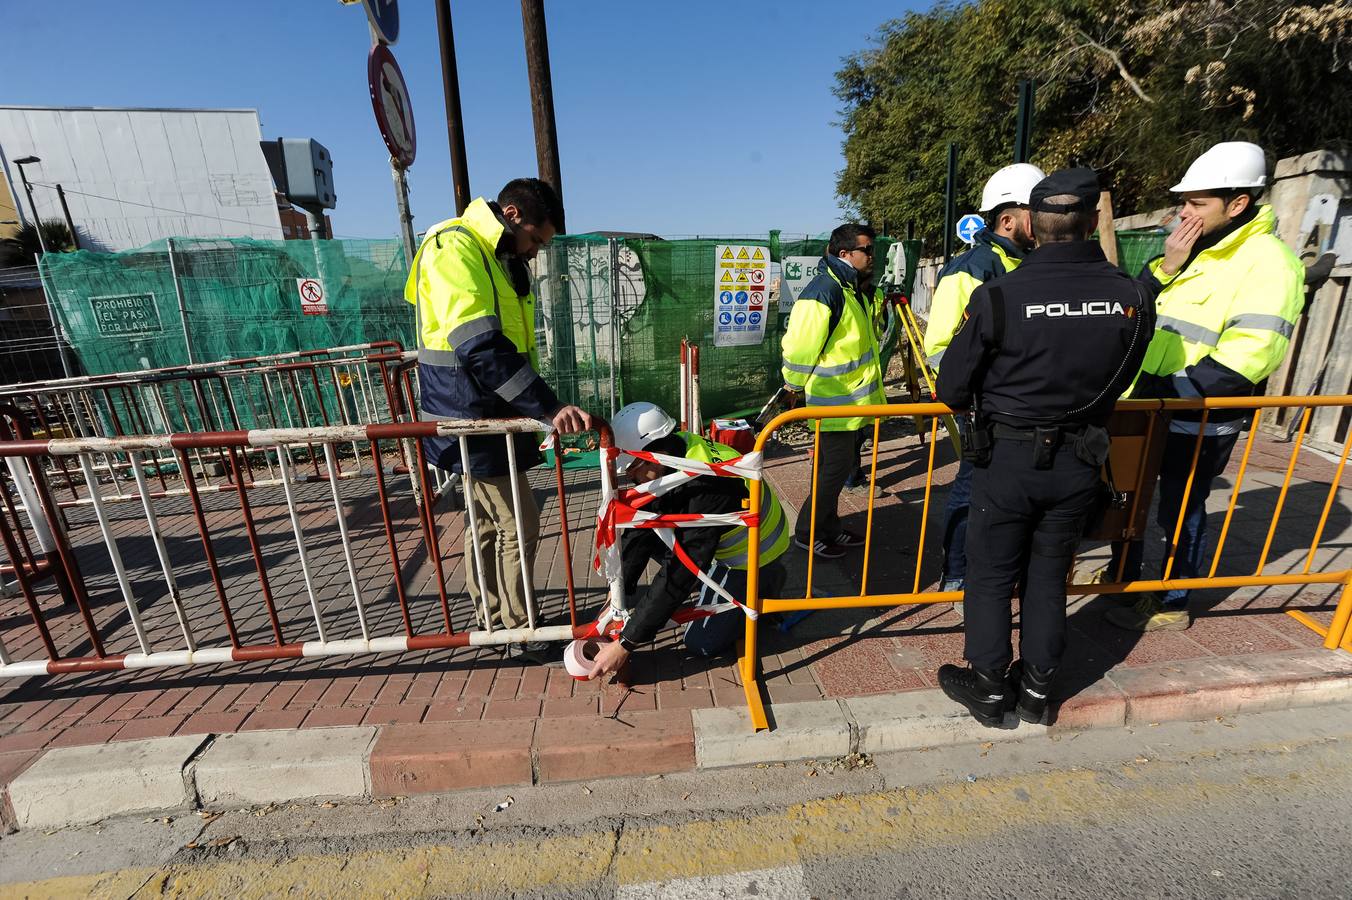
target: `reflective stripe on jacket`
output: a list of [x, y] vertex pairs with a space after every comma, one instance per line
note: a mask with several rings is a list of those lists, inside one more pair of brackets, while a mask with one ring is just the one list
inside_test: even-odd
[[[1142, 367], [1142, 373], [1166, 377], [1179, 397], [1248, 395], [1281, 364], [1302, 311], [1304, 270], [1297, 256], [1274, 234], [1276, 218], [1270, 206], [1261, 206], [1254, 218], [1213, 245], [1199, 252], [1183, 271], [1171, 278], [1161, 271], [1162, 259], [1152, 262], [1149, 269], [1163, 287], [1157, 301], [1157, 329]], [[1239, 375], [1249, 383], [1213, 388], [1213, 372], [1228, 370]], [[1236, 417], [1213, 414], [1209, 417], [1208, 434], [1239, 430], [1225, 420]], [[1175, 415], [1175, 429], [1196, 433], [1197, 427], [1186, 422], [1198, 416]]]
[[974, 238], [973, 247], [951, 260], [941, 271], [930, 305], [923, 348], [927, 363], [933, 368], [938, 368], [943, 354], [964, 322], [971, 294], [981, 284], [1014, 270], [1022, 260], [1023, 252], [1011, 241], [984, 228]]
[[[793, 306], [787, 330], [782, 340], [782, 374], [785, 384], [805, 392], [807, 406], [830, 406], [880, 404], [885, 402], [878, 344], [870, 304], [865, 306], [857, 295], [857, 274], [853, 267], [837, 258], [825, 257], [819, 273], [803, 290]], [[846, 431], [861, 428], [865, 420], [861, 417], [820, 420], [820, 429], [826, 431]]]
[[[791, 536], [783, 509], [768, 481], [762, 480], [760, 508], [760, 565], [767, 565], [786, 552]], [[721, 534], [714, 558], [731, 568], [745, 570], [749, 563], [748, 554], [749, 529], [743, 526], [736, 526]], [[706, 463], [727, 461], [742, 455], [741, 451], [688, 432], [678, 432], [686, 446], [685, 458]], [[749, 481], [742, 479], [750, 491]]]
[[[548, 420], [561, 405], [551, 389], [539, 376], [535, 339], [535, 301], [523, 260], [507, 264], [498, 252], [508, 228], [493, 206], [480, 197], [467, 208], [463, 216], [436, 224], [426, 235], [416, 255], [405, 289], [405, 300], [416, 305], [419, 324], [419, 380], [423, 418], [501, 418], [523, 416]], [[468, 438], [471, 472], [478, 476], [496, 476], [508, 473], [506, 440], [495, 435]], [[423, 443], [433, 465], [457, 472], [461, 468], [458, 441], [448, 438], [429, 438]], [[526, 433], [515, 438], [518, 468], [524, 469], [539, 463], [538, 439]]]

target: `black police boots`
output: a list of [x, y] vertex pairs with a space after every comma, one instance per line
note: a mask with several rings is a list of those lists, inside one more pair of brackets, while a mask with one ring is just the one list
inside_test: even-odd
[[1009, 689], [1004, 672], [943, 664], [938, 671], [938, 679], [941, 687], [947, 696], [965, 707], [978, 722], [987, 727], [1000, 727], [1004, 717]]
[[1007, 677], [1007, 685], [1010, 696], [1014, 699], [1014, 711], [1022, 721], [1034, 724], [1046, 724], [1048, 700], [1051, 684], [1056, 672], [1056, 668], [1046, 669], [1039, 669], [1018, 659], [1011, 667]]

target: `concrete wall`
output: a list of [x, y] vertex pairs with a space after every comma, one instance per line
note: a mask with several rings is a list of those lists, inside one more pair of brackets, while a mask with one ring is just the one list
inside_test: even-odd
[[[1349, 282], [1352, 278], [1352, 158], [1325, 150], [1279, 161], [1267, 199], [1278, 215], [1278, 234], [1309, 266], [1325, 251], [1338, 251], [1337, 261], [1328, 280], [1307, 291], [1307, 308], [1292, 341], [1292, 349], [1283, 365], [1268, 379], [1267, 395], [1344, 395], [1352, 393], [1352, 329], [1348, 328]], [[1312, 414], [1306, 442], [1321, 449], [1338, 453], [1347, 438], [1351, 414], [1340, 409], [1325, 409]], [[1265, 426], [1267, 430], [1284, 432], [1298, 426], [1299, 410], [1273, 417]]]
[[[259, 144], [261, 132], [256, 110], [214, 110], [0, 107], [0, 172], [12, 191], [22, 192], [14, 159], [36, 154], [42, 161], [27, 167], [39, 216], [44, 220], [64, 218], [53, 185], [62, 184], [83, 247], [110, 251], [132, 249], [166, 237], [247, 237], [280, 240], [282, 235], [272, 180]], [[32, 213], [23, 202], [20, 219], [27, 222]]]

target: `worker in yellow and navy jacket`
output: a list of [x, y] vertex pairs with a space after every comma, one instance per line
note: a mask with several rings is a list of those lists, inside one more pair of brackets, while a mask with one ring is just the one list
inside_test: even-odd
[[[885, 403], [877, 335], [873, 320], [871, 277], [874, 254], [874, 230], [867, 225], [843, 224], [831, 233], [827, 252], [817, 276], [804, 288], [794, 303], [782, 345], [782, 373], [785, 388], [809, 406], [857, 406]], [[863, 546], [863, 537], [842, 528], [837, 509], [840, 491], [858, 464], [857, 434], [866, 422], [862, 416], [821, 420], [815, 499], [811, 493], [798, 514], [793, 543], [829, 560], [843, 556], [846, 549]], [[817, 522], [814, 545], [809, 543], [815, 504]]]
[[[535, 303], [527, 264], [563, 225], [563, 205], [552, 187], [539, 179], [526, 178], [509, 181], [494, 203], [479, 197], [459, 217], [439, 223], [426, 232], [405, 288], [405, 299], [417, 308], [421, 416], [425, 419], [493, 419], [527, 417], [550, 423], [562, 434], [591, 430], [598, 421], [580, 408], [563, 404], [539, 374], [535, 332]], [[478, 615], [485, 597], [493, 626], [508, 629], [527, 627], [526, 588], [521, 579], [521, 559], [530, 572], [539, 530], [539, 511], [524, 472], [541, 460], [536, 433], [513, 435], [520, 511], [515, 513], [506, 438], [494, 434], [467, 438], [471, 488], [466, 515], [477, 517], [484, 570], [466, 579]], [[429, 462], [448, 471], [463, 471], [458, 438], [424, 438]], [[532, 661], [543, 660], [544, 644], [511, 644], [508, 655]], [[518, 516], [525, 546], [518, 545]]]
[[[1017, 163], [999, 169], [985, 182], [979, 211], [988, 224], [973, 237], [973, 246], [950, 261], [941, 271], [930, 305], [923, 349], [929, 367], [939, 369], [944, 353], [966, 319], [967, 306], [975, 288], [1015, 269], [1034, 245], [1029, 218], [1029, 199], [1032, 188], [1046, 177], [1041, 169], [1028, 163]], [[972, 480], [972, 464], [962, 459], [946, 499], [943, 539], [942, 591], [964, 591], [966, 572], [966, 532]], [[958, 616], [963, 614], [962, 605], [953, 605]]]
[[[1238, 397], [1252, 395], [1283, 360], [1302, 309], [1304, 270], [1298, 258], [1274, 233], [1275, 217], [1271, 207], [1257, 203], [1268, 178], [1263, 148], [1248, 142], [1220, 142], [1195, 160], [1173, 190], [1183, 197], [1179, 229], [1201, 232], [1186, 263], [1173, 274], [1156, 259], [1141, 276], [1158, 281], [1157, 327], [1131, 397], [1153, 398]], [[1225, 469], [1240, 432], [1249, 425], [1247, 412], [1212, 410], [1203, 425], [1200, 412], [1177, 412], [1172, 418], [1161, 467], [1157, 521], [1165, 532], [1165, 559], [1185, 492], [1187, 507], [1170, 576], [1178, 580], [1201, 575], [1206, 532], [1206, 501], [1214, 479]], [[1176, 589], [1142, 595], [1134, 606], [1109, 609], [1107, 617], [1114, 624], [1133, 631], [1180, 630], [1189, 627], [1188, 590]], [[1122, 552], [1126, 554], [1123, 581], [1140, 579], [1143, 550], [1141, 541], [1117, 546], [1106, 577], [1115, 580]], [[1188, 480], [1199, 432], [1201, 445], [1190, 490]]]
[[[592, 678], [618, 670], [639, 647], [650, 642], [698, 587], [697, 606], [716, 606], [724, 599], [699, 581], [696, 575], [670, 550], [653, 529], [625, 529], [621, 543], [622, 573], [626, 597], [636, 598], [617, 641], [604, 645], [596, 656]], [[650, 452], [707, 463], [725, 462], [743, 455], [739, 450], [678, 429], [675, 419], [655, 404], [640, 401], [621, 408], [612, 423], [616, 448]], [[749, 561], [749, 531], [746, 525], [679, 528], [675, 536], [689, 560], [740, 602], [745, 602]], [[745, 511], [750, 487], [746, 479], [710, 475], [698, 477], [657, 497], [645, 510], [662, 514], [721, 515]], [[769, 482], [762, 481], [759, 517], [759, 563], [761, 596], [776, 596], [787, 575], [778, 560], [788, 547], [790, 535], [785, 513]], [[686, 648], [703, 657], [713, 656], [730, 649], [745, 632], [745, 615], [740, 609], [730, 609], [686, 623], [682, 636]], [[670, 472], [662, 465], [624, 454], [617, 461], [617, 468], [637, 484], [645, 484]], [[638, 584], [650, 561], [659, 567], [647, 588], [640, 594]]]

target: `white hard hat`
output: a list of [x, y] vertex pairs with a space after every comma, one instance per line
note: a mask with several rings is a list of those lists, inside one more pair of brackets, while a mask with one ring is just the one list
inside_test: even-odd
[[1002, 168], [993, 174], [984, 186], [979, 212], [987, 213], [1003, 205], [1011, 204], [1028, 205], [1031, 189], [1046, 177], [1046, 173], [1036, 166], [1025, 163], [1017, 163]]
[[[677, 425], [677, 421], [656, 404], [649, 402], [636, 402], [624, 406], [610, 421], [616, 447], [621, 450], [645, 450], [649, 444], [673, 433]], [[623, 453], [617, 460], [618, 469], [623, 472], [635, 458]]]
[[1223, 190], [1264, 187], [1266, 183], [1266, 161], [1263, 149], [1257, 144], [1246, 142], [1223, 142], [1215, 145], [1194, 160], [1179, 183], [1170, 188], [1171, 192], [1181, 193], [1195, 191]]

